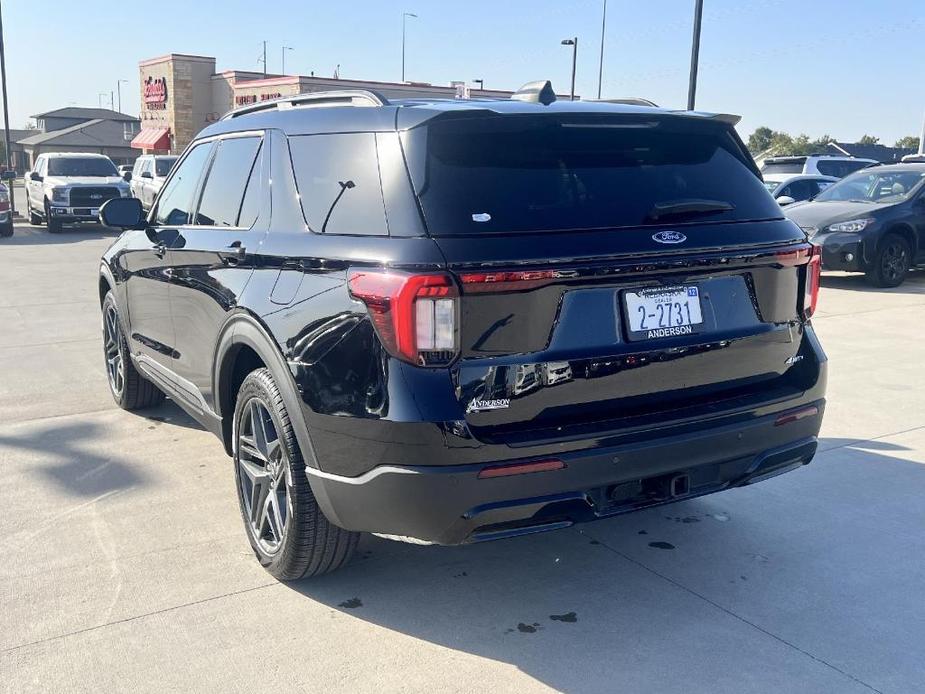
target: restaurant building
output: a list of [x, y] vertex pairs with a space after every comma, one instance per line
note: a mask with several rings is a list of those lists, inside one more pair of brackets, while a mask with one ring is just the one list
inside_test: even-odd
[[233, 70], [216, 71], [216, 58], [182, 54], [171, 54], [139, 62], [141, 105], [140, 111], [141, 130], [131, 143], [132, 147], [147, 153], [180, 153], [197, 133], [233, 108], [270, 99], [306, 93], [339, 89], [372, 89], [391, 99], [408, 98], [456, 98], [461, 96], [507, 98], [512, 92], [470, 88], [460, 81], [444, 87], [421, 83], [400, 83], [291, 75], [266, 75], [261, 72]]

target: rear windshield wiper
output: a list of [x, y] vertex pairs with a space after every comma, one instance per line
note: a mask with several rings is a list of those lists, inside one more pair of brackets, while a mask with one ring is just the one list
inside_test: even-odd
[[686, 198], [656, 203], [649, 211], [646, 216], [646, 221], [656, 221], [668, 217], [684, 216], [704, 214], [709, 214], [735, 210], [735, 205], [726, 201], [696, 198]]

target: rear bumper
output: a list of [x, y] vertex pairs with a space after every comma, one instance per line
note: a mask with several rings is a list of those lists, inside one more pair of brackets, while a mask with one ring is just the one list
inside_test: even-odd
[[804, 413], [798, 420], [780, 424], [781, 412], [676, 435], [667, 432], [646, 441], [555, 455], [566, 465], [564, 469], [485, 479], [477, 477], [486, 464], [438, 466], [380, 466], [359, 477], [343, 477], [308, 468], [308, 478], [317, 499], [328, 517], [343, 528], [438, 544], [459, 544], [541, 531], [606, 517], [756, 482], [809, 463], [814, 455], [825, 402], [821, 399], [782, 411]]

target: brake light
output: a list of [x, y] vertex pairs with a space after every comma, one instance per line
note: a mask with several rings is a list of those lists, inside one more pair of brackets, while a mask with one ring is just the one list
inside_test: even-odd
[[536, 288], [551, 283], [557, 280], [575, 276], [575, 271], [543, 270], [529, 270], [527, 271], [506, 271], [467, 273], [461, 274], [459, 278], [465, 293], [478, 293], [520, 291]]
[[809, 262], [806, 268], [805, 285], [803, 308], [804, 318], [809, 319], [816, 312], [817, 303], [821, 280], [821, 246], [813, 245], [810, 257]]
[[5, 212], [11, 210], [10, 202], [9, 193], [5, 191], [0, 191], [0, 212]]
[[445, 274], [412, 274], [374, 270], [356, 270], [349, 274], [348, 285], [351, 296], [363, 302], [366, 306], [372, 322], [386, 350], [395, 357], [422, 366], [434, 366], [448, 364], [457, 354], [458, 291], [450, 276]]

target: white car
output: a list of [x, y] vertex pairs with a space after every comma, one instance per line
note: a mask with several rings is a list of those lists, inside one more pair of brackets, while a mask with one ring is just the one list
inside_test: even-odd
[[860, 169], [877, 164], [877, 160], [834, 155], [810, 155], [806, 156], [789, 156], [771, 157], [764, 159], [761, 168], [761, 173], [766, 177], [770, 174], [813, 174], [841, 178]]
[[789, 205], [795, 202], [810, 200], [823, 190], [834, 183], [838, 182], [838, 178], [830, 176], [809, 175], [771, 174], [763, 175], [765, 186], [781, 206]]

